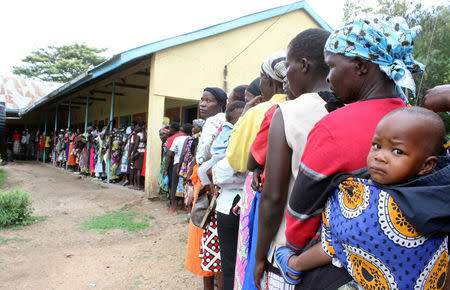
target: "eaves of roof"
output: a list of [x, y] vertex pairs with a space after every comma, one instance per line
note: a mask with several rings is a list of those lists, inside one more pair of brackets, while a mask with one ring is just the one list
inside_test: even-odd
[[239, 18], [188, 33], [158, 41], [132, 49], [113, 56], [109, 59], [90, 70], [80, 75], [52, 92], [32, 105], [20, 111], [20, 115], [24, 115], [46, 103], [50, 102], [62, 95], [69, 92], [86, 83], [109, 73], [127, 63], [138, 58], [175, 46], [205, 38], [219, 34], [241, 27], [275, 17], [289, 13], [296, 10], [303, 9], [324, 29], [331, 32], [332, 28], [304, 1], [299, 1], [293, 3], [244, 16]]

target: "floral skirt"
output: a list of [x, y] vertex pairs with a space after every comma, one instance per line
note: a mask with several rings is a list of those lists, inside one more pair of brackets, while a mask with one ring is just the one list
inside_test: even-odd
[[184, 196], [185, 187], [184, 184], [184, 179], [183, 177], [179, 177], [179, 181], [178, 182], [176, 191], [175, 195], [176, 197], [180, 197], [183, 198]]

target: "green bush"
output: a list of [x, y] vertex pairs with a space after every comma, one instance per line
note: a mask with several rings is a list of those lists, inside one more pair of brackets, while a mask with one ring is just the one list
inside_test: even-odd
[[29, 224], [32, 220], [31, 215], [33, 208], [31, 209], [32, 201], [28, 193], [21, 191], [18, 189], [13, 189], [7, 192], [0, 192], [0, 228], [5, 227], [19, 225], [25, 225]]

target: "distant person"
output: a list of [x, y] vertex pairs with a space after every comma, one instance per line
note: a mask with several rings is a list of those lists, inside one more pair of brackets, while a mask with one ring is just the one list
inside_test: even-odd
[[12, 134], [13, 145], [13, 149], [14, 159], [18, 159], [20, 155], [21, 145], [21, 134], [17, 131], [19, 130], [15, 129], [13, 135]]

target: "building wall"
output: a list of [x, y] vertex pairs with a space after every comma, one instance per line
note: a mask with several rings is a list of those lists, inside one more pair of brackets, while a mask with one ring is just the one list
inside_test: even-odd
[[[157, 133], [162, 124], [163, 112], [158, 109], [164, 103], [173, 98], [198, 102], [205, 87], [210, 86], [224, 87], [224, 66], [228, 65], [228, 72], [226, 80], [228, 94], [236, 86], [249, 83], [260, 75], [260, 65], [272, 52], [285, 51], [289, 42], [300, 32], [306, 29], [321, 27], [303, 10], [298, 10], [287, 14], [249, 25], [217, 35], [163, 50], [154, 54], [151, 61], [150, 70], [149, 111], [147, 144], [146, 191], [149, 197], [156, 197], [158, 190], [157, 178], [159, 171], [160, 157], [161, 143]], [[243, 52], [242, 52], [254, 39], [258, 39]]]
[[[155, 94], [172, 97], [199, 100], [203, 88], [209, 86], [224, 87], [224, 66], [243, 50], [249, 43], [258, 38], [255, 42], [228, 66], [227, 87], [227, 94], [233, 87], [243, 84], [248, 84], [259, 75], [261, 63], [273, 52], [285, 51], [290, 40], [300, 32], [306, 29], [320, 26], [303, 10], [298, 10], [284, 15], [280, 18], [276, 17], [217, 35], [160, 51], [155, 54], [155, 62], [158, 72], [155, 78], [154, 86]], [[274, 24], [265, 33], [264, 31], [270, 24]], [[264, 32], [260, 38], [257, 37]]]

